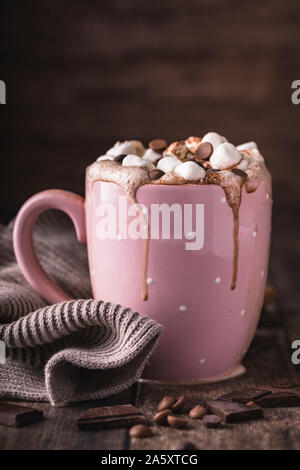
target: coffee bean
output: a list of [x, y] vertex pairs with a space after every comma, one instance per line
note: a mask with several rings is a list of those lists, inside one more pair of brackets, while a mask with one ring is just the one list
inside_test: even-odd
[[153, 436], [153, 434], [149, 426], [143, 424], [139, 424], [134, 426], [130, 429], [129, 433], [131, 437], [140, 438], [144, 438]]
[[172, 408], [172, 407], [176, 402], [177, 401], [176, 397], [172, 396], [164, 396], [163, 398], [158, 405], [157, 410], [160, 411], [167, 409]]
[[122, 163], [122, 162], [127, 155], [128, 154], [121, 154], [117, 156], [114, 158], [115, 163], [116, 162], [118, 162]]
[[247, 179], [248, 177], [247, 173], [244, 171], [237, 168], [233, 169], [232, 168], [231, 172], [239, 176], [244, 179]]
[[178, 412], [179, 411], [183, 408], [185, 399], [185, 398], [183, 395], [179, 397], [172, 407], [172, 411], [174, 412]]
[[204, 407], [200, 405], [196, 405], [193, 409], [190, 410], [189, 415], [191, 418], [195, 419], [199, 419], [203, 418], [204, 415], [206, 415], [207, 411]]
[[210, 415], [206, 415], [203, 417], [203, 421], [206, 427], [211, 428], [216, 428], [220, 426], [221, 422], [221, 420], [219, 416], [212, 414], [208, 414]]
[[170, 450], [197, 450], [197, 448], [192, 442], [188, 441], [181, 441]]
[[205, 160], [209, 159], [213, 152], [213, 147], [211, 143], [209, 142], [202, 142], [198, 147], [195, 154], [195, 160], [199, 159], [201, 160]]
[[165, 174], [162, 170], [158, 169], [153, 169], [155, 170], [150, 171], [149, 175], [151, 180], [156, 180], [160, 178]]
[[168, 424], [172, 427], [179, 429], [182, 429], [187, 427], [187, 420], [183, 418], [171, 415], [170, 414], [167, 418]]
[[159, 425], [166, 425], [168, 424], [167, 420], [168, 414], [169, 416], [172, 412], [172, 410], [170, 409], [166, 409], [157, 413], [153, 418], [154, 421]]
[[160, 138], [158, 139], [154, 139], [149, 142], [149, 146], [153, 151], [160, 152], [164, 150], [167, 146], [167, 141], [164, 139]]

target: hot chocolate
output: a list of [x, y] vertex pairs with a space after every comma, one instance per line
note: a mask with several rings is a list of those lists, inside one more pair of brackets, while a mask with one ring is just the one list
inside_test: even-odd
[[[271, 178], [255, 142], [250, 142], [236, 146], [228, 142], [226, 138], [214, 132], [209, 132], [202, 137], [191, 136], [184, 140], [172, 142], [168, 147], [165, 139], [155, 139], [149, 143], [147, 150], [140, 141], [132, 140], [118, 142], [87, 169], [88, 191], [88, 201], [92, 200], [91, 195], [94, 182], [99, 181], [112, 182], [122, 187], [130, 202], [139, 206], [136, 194], [139, 187], [146, 185], [218, 185], [223, 188], [227, 203], [231, 208], [233, 216], [233, 263], [231, 289], [235, 289], [238, 277], [239, 227], [239, 210], [241, 203], [243, 186], [249, 194], [256, 190], [263, 180], [267, 195], [271, 199]], [[142, 263], [142, 300], [148, 300], [147, 270], [149, 253], [149, 241], [148, 224], [142, 210], [140, 210], [141, 223], [145, 232]]]

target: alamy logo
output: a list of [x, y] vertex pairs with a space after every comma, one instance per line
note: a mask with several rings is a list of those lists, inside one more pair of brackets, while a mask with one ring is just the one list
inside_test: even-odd
[[6, 347], [4, 342], [2, 341], [0, 341], [0, 365], [4, 365], [6, 362]]
[[292, 89], [295, 89], [291, 96], [291, 100], [294, 105], [298, 105], [300, 102], [300, 80], [294, 80], [291, 85]]
[[159, 204], [151, 204], [149, 210], [142, 204], [132, 204], [128, 207], [127, 196], [119, 196], [118, 205], [116, 206], [107, 202], [103, 202], [99, 204], [96, 210], [96, 214], [99, 219], [96, 225], [96, 236], [100, 239], [114, 239], [118, 240], [129, 239], [135, 240], [142, 239], [166, 240], [170, 239], [183, 240], [187, 240], [185, 244], [185, 249], [193, 251], [202, 249], [204, 245], [204, 204], [184, 204], [174, 203], [171, 205], [165, 203]]
[[6, 86], [4, 81], [0, 80], [0, 104], [6, 104]]

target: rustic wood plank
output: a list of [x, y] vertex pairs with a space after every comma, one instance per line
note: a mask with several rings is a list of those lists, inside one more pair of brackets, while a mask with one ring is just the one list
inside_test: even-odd
[[76, 404], [63, 408], [53, 408], [47, 403], [19, 402], [25, 406], [30, 406], [44, 411], [45, 421], [21, 428], [10, 428], [0, 425], [0, 450], [81, 450], [122, 449], [128, 446], [127, 432], [123, 429], [118, 429], [102, 431], [78, 431], [75, 421], [75, 418], [84, 411], [91, 407], [102, 406], [125, 403], [130, 403], [132, 396], [132, 391], [130, 390], [109, 398]]

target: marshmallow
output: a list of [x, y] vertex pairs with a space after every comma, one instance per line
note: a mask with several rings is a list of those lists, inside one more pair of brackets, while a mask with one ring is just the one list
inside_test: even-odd
[[116, 142], [113, 147], [108, 150], [107, 153], [108, 155], [117, 156], [123, 154], [137, 154], [137, 151], [133, 144], [129, 141], [126, 141], [122, 142]]
[[211, 165], [213, 169], [218, 169], [223, 170], [228, 169], [239, 163], [241, 159], [241, 154], [234, 145], [228, 142], [223, 143], [219, 144], [213, 153], [209, 160]]
[[227, 139], [217, 133], [213, 132], [209, 132], [202, 138], [202, 142], [210, 142], [215, 150], [220, 144], [227, 142]]
[[205, 170], [199, 165], [194, 162], [184, 162], [177, 166], [174, 171], [177, 175], [187, 180], [194, 181], [196, 181], [203, 180], [206, 174]]
[[145, 150], [144, 146], [141, 141], [135, 140], [130, 140], [129, 143], [134, 147], [135, 151], [134, 153], [135, 153], [141, 157], [143, 157]]
[[115, 156], [107, 154], [103, 155], [99, 157], [98, 157], [97, 161], [112, 160], [116, 159], [115, 158]]
[[202, 140], [200, 137], [190, 136], [185, 141], [185, 143], [188, 148], [190, 152], [195, 153], [199, 146]]
[[189, 150], [187, 146], [186, 145], [185, 141], [176, 141], [172, 143], [171, 143], [168, 147], [163, 153], [164, 156], [174, 156], [182, 160], [189, 158]]
[[246, 155], [242, 154], [242, 157], [240, 162], [238, 166], [236, 167], [241, 170], [246, 170], [248, 167], [250, 161], [248, 157]]
[[144, 159], [151, 162], [152, 163], [156, 163], [160, 158], [161, 160], [162, 155], [161, 154], [154, 151], [150, 148], [148, 148], [145, 152], [143, 156]]
[[237, 147], [237, 148], [239, 151], [244, 150], [258, 149], [257, 145], [254, 141], [250, 141], [250, 142], [245, 143], [238, 146]]
[[167, 156], [160, 159], [157, 165], [157, 168], [161, 170], [165, 173], [173, 171], [176, 167], [182, 163], [177, 157], [173, 156]]
[[124, 166], [128, 166], [145, 167], [150, 171], [156, 168], [155, 167], [151, 162], [150, 162], [138, 156], [133, 154], [128, 154], [123, 160], [122, 165]]

